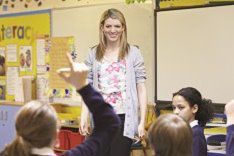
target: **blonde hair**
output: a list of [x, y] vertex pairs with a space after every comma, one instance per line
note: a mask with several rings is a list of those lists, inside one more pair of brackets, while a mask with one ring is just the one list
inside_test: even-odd
[[56, 138], [57, 124], [57, 117], [56, 113], [54, 109], [51, 105], [47, 104], [37, 101], [31, 101], [25, 105], [21, 108], [17, 115], [15, 126], [17, 135], [13, 142], [6, 146], [6, 147], [3, 152], [5, 156], [17, 156], [15, 155], [24, 156], [31, 156], [30, 152], [32, 147], [40, 148], [45, 147], [51, 147], [53, 142]]
[[162, 115], [154, 122], [150, 128], [149, 133], [149, 138], [151, 145], [154, 149], [155, 155], [158, 156], [191, 156], [192, 154], [192, 131], [190, 126], [180, 117], [174, 114], [165, 114], [167, 115]]
[[97, 47], [96, 59], [99, 61], [103, 58], [106, 48], [106, 39], [104, 34], [102, 30], [102, 28], [104, 25], [105, 21], [109, 18], [116, 19], [120, 21], [122, 25], [123, 29], [123, 32], [120, 38], [120, 46], [119, 59], [123, 59], [128, 53], [129, 49], [129, 45], [127, 41], [127, 28], [125, 18], [123, 14], [118, 10], [113, 8], [106, 10], [102, 15], [100, 20], [99, 27], [99, 42], [100, 42]]

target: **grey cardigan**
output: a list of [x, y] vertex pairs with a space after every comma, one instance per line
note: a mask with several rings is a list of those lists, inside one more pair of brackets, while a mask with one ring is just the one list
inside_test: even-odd
[[[125, 57], [126, 61], [126, 100], [124, 105], [126, 114], [125, 113], [124, 133], [123, 135], [130, 138], [134, 138], [135, 134], [136, 136], [138, 131], [139, 117], [139, 108], [136, 84], [145, 82], [146, 78], [146, 74], [143, 57], [142, 56], [140, 50], [135, 46], [130, 45], [129, 54]], [[91, 49], [90, 50], [89, 54], [85, 62], [87, 64], [86, 65], [90, 67], [90, 71], [88, 76], [88, 80], [97, 90], [98, 88], [98, 64], [97, 66], [98, 61], [96, 59], [96, 47], [95, 47]]]

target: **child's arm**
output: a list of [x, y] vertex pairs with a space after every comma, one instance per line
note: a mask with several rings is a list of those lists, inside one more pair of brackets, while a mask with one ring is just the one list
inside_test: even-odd
[[88, 85], [78, 91], [82, 97], [85, 103], [93, 115], [94, 123], [95, 126], [92, 135], [83, 143], [69, 151], [64, 155], [69, 156], [103, 156], [106, 151], [109, 148], [107, 148], [110, 144], [118, 131], [120, 122], [118, 117], [114, 112], [111, 106], [103, 100], [101, 94], [94, 90], [91, 85]]

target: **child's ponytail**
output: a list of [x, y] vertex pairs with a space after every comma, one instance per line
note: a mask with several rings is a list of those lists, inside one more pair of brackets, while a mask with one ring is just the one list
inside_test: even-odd
[[198, 120], [199, 125], [203, 127], [204, 127], [209, 120], [212, 119], [213, 115], [213, 111], [212, 102], [210, 99], [202, 99], [200, 104], [198, 104], [198, 111], [195, 116], [195, 119]]
[[11, 144], [7, 145], [3, 152], [3, 155], [6, 156], [30, 156], [31, 147], [30, 143], [29, 143], [22, 138], [21, 136], [17, 136], [13, 142]]

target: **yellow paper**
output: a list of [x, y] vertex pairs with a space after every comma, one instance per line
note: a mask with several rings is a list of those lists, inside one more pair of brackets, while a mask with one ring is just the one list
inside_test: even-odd
[[69, 61], [67, 57], [67, 53], [70, 52], [70, 47], [72, 38], [70, 37], [58, 37], [54, 38], [51, 38], [51, 46], [49, 54], [50, 63], [49, 78], [49, 82], [50, 88], [61, 89], [63, 89], [68, 88], [69, 84], [66, 83], [63, 79], [58, 76], [57, 71], [58, 69], [62, 68], [69, 67]]
[[208, 135], [213, 134], [226, 134], [226, 127], [215, 127], [213, 128], [205, 128], [204, 130], [204, 134], [210, 134]]
[[[31, 13], [29, 12], [25, 14], [23, 13], [10, 15], [6, 16], [2, 15], [0, 19], [1, 26], [0, 39], [0, 47], [5, 47], [6, 52], [6, 67], [21, 67], [19, 72], [19, 76], [36, 76], [36, 65], [37, 61], [36, 48], [36, 37], [40, 35], [50, 35], [50, 11], [46, 10], [34, 12]], [[6, 100], [14, 100], [14, 94], [13, 96], [10, 90], [10, 93], [6, 92]], [[26, 46], [30, 48], [30, 53], [23, 50], [20, 52], [20, 47], [26, 47]], [[20, 54], [21, 56], [25, 55], [25, 58], [21, 57], [20, 59]], [[27, 64], [23, 61], [28, 60]]]

